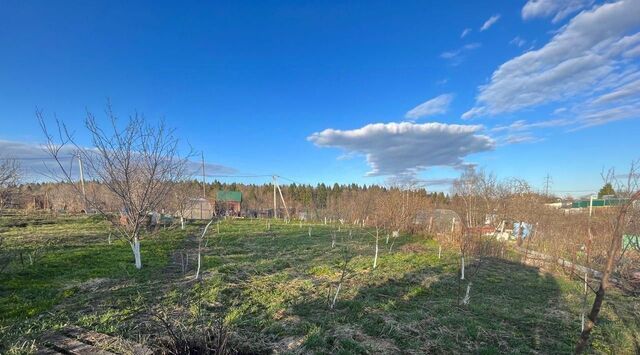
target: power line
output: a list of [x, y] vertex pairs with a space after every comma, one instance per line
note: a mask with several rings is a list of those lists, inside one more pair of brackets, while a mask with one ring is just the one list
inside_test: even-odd
[[[216, 177], [243, 178], [248, 178], [267, 177], [271, 177], [274, 175], [236, 175], [210, 174], [205, 174], [204, 176], [207, 177]], [[195, 172], [190, 175], [194, 176], [203, 176], [202, 174], [198, 172]]]
[[[12, 160], [22, 160], [26, 161], [41, 160], [55, 160], [56, 158], [53, 157], [16, 157], [10, 158], [12, 157], [6, 158], [6, 157], [3, 159]], [[73, 159], [77, 157], [75, 156], [61, 156], [57, 158], [58, 159]]]

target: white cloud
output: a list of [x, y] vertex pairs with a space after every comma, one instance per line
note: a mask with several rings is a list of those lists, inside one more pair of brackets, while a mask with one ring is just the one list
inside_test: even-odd
[[548, 120], [533, 122], [528, 122], [524, 120], [518, 120], [508, 125], [497, 126], [491, 129], [491, 131], [496, 132], [502, 131], [517, 132], [521, 132], [539, 128], [544, 128], [561, 127], [570, 125], [576, 122], [575, 120], [567, 119], [554, 119], [552, 120]]
[[[26, 181], [44, 181], [60, 176], [60, 168], [55, 160], [47, 153], [42, 145], [33, 143], [5, 140], [0, 140], [0, 159], [14, 159], [18, 161], [22, 172]], [[73, 179], [79, 176], [78, 163], [74, 147], [70, 146], [64, 146], [59, 153], [61, 162], [66, 169], [71, 172]], [[235, 169], [221, 165], [209, 163], [205, 163], [205, 175], [222, 174], [233, 174], [237, 172]], [[187, 166], [188, 171], [193, 173], [196, 176], [200, 176], [202, 169], [201, 162], [192, 162], [190, 161]]]
[[471, 28], [465, 28], [462, 32], [460, 36], [461, 39], [467, 36], [472, 30]]
[[510, 135], [501, 140], [504, 144], [513, 144], [532, 143], [536, 143], [542, 141], [543, 141], [543, 139], [527, 134], [523, 134], [521, 135]]
[[412, 120], [432, 115], [442, 114], [446, 113], [453, 98], [453, 94], [442, 94], [421, 104], [409, 111], [405, 114], [405, 118]]
[[632, 103], [623, 105], [618, 105], [601, 109], [589, 109], [584, 111], [581, 115], [581, 119], [578, 126], [574, 130], [601, 125], [631, 118], [640, 118], [640, 100]]
[[569, 15], [592, 5], [595, 2], [592, 0], [529, 0], [522, 9], [522, 19], [527, 20], [537, 17], [548, 17], [553, 16], [552, 22], [555, 23], [563, 19]]
[[[56, 161], [48, 155], [43, 146], [38, 144], [5, 140], [0, 140], [0, 158], [15, 160], [19, 163], [21, 172], [26, 181], [35, 180], [37, 181], [46, 180], [52, 175], [52, 171], [58, 171], [59, 167]], [[74, 148], [70, 146], [65, 146], [59, 151], [60, 160], [64, 167], [68, 169], [76, 176], [78, 171]]]
[[470, 51], [481, 47], [481, 43], [476, 42], [467, 44], [455, 50], [447, 51], [441, 53], [440, 57], [444, 59], [449, 60], [452, 65], [458, 65], [462, 62], [464, 58], [466, 53]]
[[480, 125], [452, 125], [440, 123], [427, 123], [419, 124], [407, 122], [402, 123], [370, 124], [354, 130], [345, 130], [327, 129], [323, 131], [314, 133], [307, 139], [319, 147], [330, 147], [339, 148], [348, 153], [353, 153], [365, 155], [371, 171], [366, 174], [370, 176], [412, 176], [425, 169], [436, 166], [459, 167], [465, 165], [464, 158], [471, 154], [487, 151], [494, 149], [495, 143], [493, 139], [480, 133], [484, 127]]
[[470, 119], [477, 116], [483, 115], [486, 113], [486, 109], [483, 107], [474, 107], [462, 114], [461, 118], [465, 120]]
[[565, 107], [560, 107], [556, 109], [553, 112], [554, 116], [555, 115], [561, 114], [567, 111], [567, 108]]
[[615, 102], [624, 100], [631, 97], [638, 97], [638, 93], [640, 93], [640, 79], [638, 79], [616, 88], [610, 92], [602, 95], [593, 101], [594, 104], [602, 104]]
[[480, 29], [480, 31], [484, 31], [488, 29], [497, 22], [500, 18], [501, 17], [500, 14], [497, 14], [490, 17], [490, 18], [486, 20]]
[[[512, 112], [552, 102], [566, 102], [577, 117], [594, 124], [598, 124], [633, 117], [640, 107], [640, 92], [635, 90], [640, 74], [635, 55], [640, 42], [640, 15], [640, 0], [624, 0], [613, 3], [607, 3], [577, 15], [540, 49], [527, 52], [504, 63], [493, 73], [489, 83], [480, 87], [475, 106], [464, 114], [463, 118]], [[618, 108], [606, 106], [615, 99], [618, 106], [623, 105], [627, 108], [626, 114]]]
[[509, 43], [514, 45], [518, 47], [522, 47], [527, 43], [526, 40], [525, 40], [518, 36], [517, 36], [513, 38]]
[[499, 145], [517, 144], [524, 143], [536, 143], [545, 140], [532, 131], [543, 129], [571, 126], [576, 123], [575, 119], [562, 119], [555, 119], [531, 122], [527, 122], [526, 120], [518, 120], [510, 124], [497, 126], [490, 129], [491, 133], [499, 134], [495, 138], [499, 143]]

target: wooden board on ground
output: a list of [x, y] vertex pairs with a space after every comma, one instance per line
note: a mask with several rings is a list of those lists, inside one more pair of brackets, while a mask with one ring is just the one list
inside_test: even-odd
[[152, 354], [152, 350], [140, 344], [120, 338], [74, 326], [69, 326], [64, 328], [59, 333], [50, 333], [44, 336], [41, 342], [44, 346], [38, 352], [38, 354], [74, 354], [81, 355], [90, 354], [107, 355], [121, 353], [140, 355]]

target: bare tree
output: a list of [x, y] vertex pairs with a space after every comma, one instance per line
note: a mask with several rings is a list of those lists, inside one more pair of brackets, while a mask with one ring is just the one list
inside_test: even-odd
[[596, 288], [589, 286], [596, 294], [586, 323], [575, 348], [575, 353], [582, 353], [588, 348], [590, 335], [598, 319], [601, 308], [608, 290], [612, 284], [612, 277], [625, 253], [622, 244], [624, 235], [632, 224], [640, 215], [637, 204], [640, 199], [640, 160], [632, 163], [624, 181], [619, 180], [612, 168], [608, 173], [603, 175], [605, 182], [617, 186], [616, 190], [619, 198], [617, 206], [612, 207], [605, 211], [603, 221], [606, 228], [603, 233], [607, 243], [607, 247], [600, 281]]
[[187, 217], [187, 213], [193, 208], [194, 202], [193, 203], [194, 196], [198, 196], [198, 188], [193, 185], [191, 181], [180, 181], [175, 184], [171, 191], [170, 196], [168, 196], [166, 208], [179, 217], [180, 221], [181, 229], [185, 230], [185, 220]]
[[[451, 233], [460, 235], [457, 241], [460, 253], [460, 272], [459, 297], [461, 297], [461, 282], [466, 281], [466, 291], [460, 302], [465, 305], [469, 303], [473, 278], [477, 275], [486, 257], [497, 256], [498, 244], [493, 238], [483, 236], [482, 227], [493, 215], [498, 214], [499, 204], [498, 193], [502, 188], [493, 174], [488, 174], [481, 170], [477, 171], [469, 167], [452, 185], [452, 192], [461, 203], [453, 204], [453, 210], [457, 213], [460, 224], [459, 234], [455, 226], [455, 219], [453, 219]], [[470, 271], [466, 270], [468, 264], [473, 265]]]
[[[141, 269], [140, 241], [149, 213], [155, 211], [166, 199], [175, 183], [184, 179], [187, 159], [179, 156], [178, 146], [179, 140], [174, 137], [174, 130], [167, 128], [163, 121], [155, 125], [148, 123], [144, 117], [136, 113], [129, 118], [123, 126], [119, 126], [118, 119], [108, 104], [105, 111], [110, 127], [101, 127], [93, 114], [87, 111], [85, 125], [93, 146], [89, 148], [81, 147], [62, 121], [56, 120], [57, 128], [57, 141], [47, 128], [41, 110], [36, 114], [47, 140], [45, 150], [56, 160], [59, 170], [56, 176], [72, 185], [76, 193], [83, 194], [87, 205], [91, 208], [109, 218], [120, 236], [130, 244], [134, 255], [136, 269]], [[75, 183], [72, 168], [63, 164], [61, 153], [66, 145], [75, 149], [76, 154], [83, 163], [86, 177], [95, 181], [107, 188], [108, 194], [81, 190]], [[104, 208], [106, 198], [114, 198], [120, 206], [120, 217], [118, 218]]]
[[343, 237], [342, 254], [342, 263], [341, 274], [340, 278], [337, 283], [336, 290], [330, 305], [330, 309], [334, 309], [337, 300], [341, 289], [346, 277], [349, 272], [348, 266], [350, 261], [353, 256], [350, 250], [348, 243], [344, 241]]
[[207, 231], [209, 227], [213, 221], [213, 219], [211, 219], [206, 225], [204, 228], [202, 233], [198, 239], [198, 247], [197, 264], [197, 268], [195, 278], [197, 280], [201, 279], [200, 278], [201, 262], [202, 250], [203, 243], [204, 241], [206, 246], [207, 243], [208, 245], [208, 238], [205, 242], [205, 239]]
[[10, 159], [0, 159], [0, 212], [11, 200], [14, 196], [14, 191], [20, 179], [21, 172], [20, 165], [16, 160]]

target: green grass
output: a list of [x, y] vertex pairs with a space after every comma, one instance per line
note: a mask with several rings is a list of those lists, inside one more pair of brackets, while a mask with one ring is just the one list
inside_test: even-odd
[[[44, 324], [37, 321], [44, 313], [65, 302], [73, 303], [86, 298], [92, 287], [91, 283], [100, 284], [127, 283], [135, 286], [125, 288], [132, 295], [138, 287], [160, 277], [159, 272], [169, 261], [170, 252], [178, 245], [184, 233], [164, 232], [142, 240], [141, 249], [143, 264], [143, 270], [136, 270], [133, 264], [133, 255], [128, 243], [112, 236], [112, 243], [108, 244], [108, 234], [107, 223], [96, 217], [69, 217], [56, 219], [53, 224], [49, 219], [25, 219], [20, 221], [17, 227], [15, 219], [0, 218], [0, 237], [5, 238], [6, 245], [14, 256], [11, 264], [0, 276], [0, 341], [11, 342], [16, 335], [31, 332], [35, 322], [35, 328], [45, 328], [53, 325], [46, 320]], [[31, 252], [32, 257], [33, 263], [28, 259]]]
[[[209, 243], [203, 258], [203, 281], [186, 283], [193, 275], [193, 268], [185, 275], [166, 274], [172, 264], [170, 251], [187, 246], [184, 235], [195, 233], [200, 226], [195, 224], [187, 232], [176, 230], [166, 231], [142, 242], [144, 268], [140, 272], [133, 268], [131, 251], [124, 242], [108, 246], [103, 223], [95, 220], [71, 219], [32, 227], [9, 227], [0, 233], [12, 241], [14, 247], [26, 247], [38, 240], [57, 237], [63, 240], [54, 246], [33, 266], [12, 268], [0, 277], [0, 308], [2, 323], [9, 335], [3, 339], [13, 344], [20, 338], [35, 338], [41, 330], [70, 323], [134, 339], [142, 335], [158, 336], [159, 328], [139, 326], [141, 317], [153, 306], [169, 310], [173, 321], [195, 327], [201, 321], [223, 320], [233, 332], [233, 344], [244, 352], [292, 351], [351, 354], [358, 353], [570, 353], [580, 330], [580, 284], [513, 261], [496, 259], [486, 260], [472, 280], [471, 301], [468, 306], [459, 306], [459, 297], [467, 285], [458, 281], [458, 257], [454, 251], [444, 251], [442, 259], [438, 259], [436, 242], [424, 237], [403, 235], [396, 241], [385, 242], [386, 234], [381, 235], [378, 268], [372, 269], [375, 238], [356, 228], [349, 239], [347, 226], [311, 225], [312, 235], [308, 235], [308, 225], [270, 221], [270, 231], [265, 220], [229, 220], [219, 222], [220, 234], [212, 225]], [[614, 292], [608, 297], [593, 337], [593, 353], [636, 353], [640, 337], [640, 299]], [[351, 256], [348, 273], [334, 309], [329, 307], [341, 270], [345, 247]], [[39, 237], [25, 238], [25, 228]], [[336, 234], [337, 245], [332, 249], [332, 232]], [[108, 280], [92, 287], [91, 280]]]

